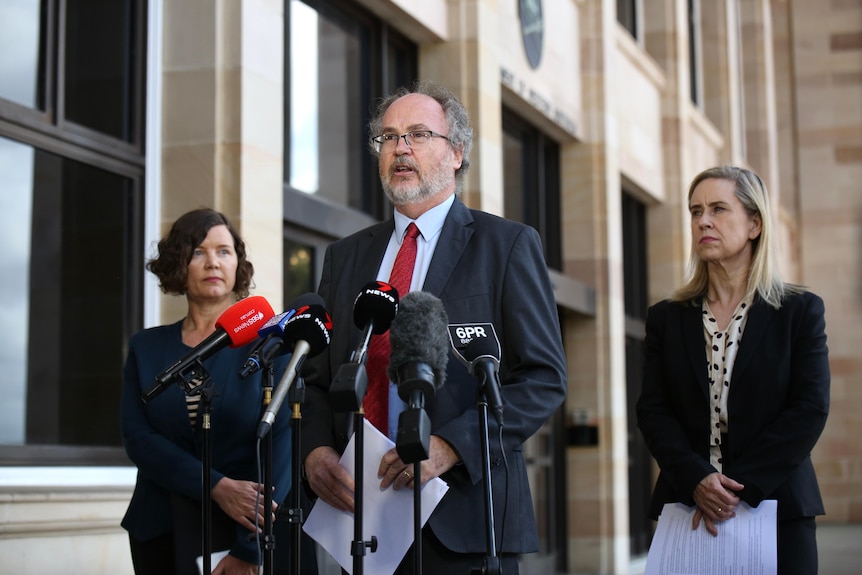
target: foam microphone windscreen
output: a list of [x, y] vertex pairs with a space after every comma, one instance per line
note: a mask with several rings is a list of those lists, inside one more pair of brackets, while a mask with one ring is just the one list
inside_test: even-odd
[[216, 328], [220, 328], [225, 331], [230, 340], [230, 347], [240, 347], [250, 343], [258, 337], [258, 329], [271, 318], [275, 315], [271, 306], [263, 296], [256, 295], [242, 299], [223, 312], [216, 322]]
[[432, 294], [421, 291], [413, 291], [401, 298], [398, 312], [392, 322], [389, 335], [391, 352], [388, 370], [389, 379], [398, 382], [397, 374], [400, 367], [410, 363], [424, 363], [431, 367], [435, 376], [435, 386], [438, 390], [445, 382], [449, 350], [448, 327], [448, 317], [442, 301]]

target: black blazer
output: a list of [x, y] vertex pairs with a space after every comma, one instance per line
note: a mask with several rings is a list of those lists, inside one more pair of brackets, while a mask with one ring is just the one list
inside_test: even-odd
[[[504, 410], [504, 444], [509, 470], [506, 479], [496, 423], [490, 418], [490, 444], [498, 546], [505, 552], [521, 553], [538, 550], [537, 532], [521, 445], [553, 414], [565, 398], [566, 369], [555, 302], [537, 231], [527, 226], [467, 208], [457, 198], [447, 216], [422, 289], [442, 299], [450, 323], [492, 322], [500, 340], [502, 353], [500, 372]], [[353, 300], [368, 281], [374, 281], [394, 226], [391, 219], [328, 246], [319, 290], [333, 319], [333, 336], [328, 350], [306, 363], [307, 398], [303, 418], [303, 458], [316, 447], [328, 445], [342, 452], [350, 436], [352, 413], [333, 413], [327, 395], [330, 380], [358, 343], [360, 332], [353, 322]], [[451, 487], [430, 518], [429, 524], [442, 543], [455, 552], [485, 552], [484, 503], [476, 379], [450, 354], [446, 382], [426, 407], [434, 433], [452, 444], [464, 461], [442, 477]]]
[[[728, 430], [721, 472], [746, 486], [738, 496], [754, 507], [765, 499], [777, 499], [780, 519], [825, 514], [810, 454], [826, 423], [829, 404], [830, 378], [823, 300], [808, 292], [786, 298], [778, 311], [757, 297], [752, 305], [732, 373], [728, 403]], [[638, 425], [661, 470], [650, 505], [650, 514], [655, 519], [666, 502], [676, 502], [694, 506], [693, 493], [697, 484], [715, 469], [709, 464], [709, 404], [705, 346], [700, 301], [694, 305], [664, 301], [649, 308], [646, 327], [643, 387], [637, 406]]]

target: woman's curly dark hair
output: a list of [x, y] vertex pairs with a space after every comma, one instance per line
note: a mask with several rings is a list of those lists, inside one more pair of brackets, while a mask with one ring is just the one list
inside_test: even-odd
[[210, 208], [200, 208], [186, 213], [176, 220], [168, 234], [158, 242], [158, 255], [146, 263], [146, 269], [158, 276], [160, 289], [166, 294], [183, 295], [187, 292], [188, 266], [194, 251], [204, 240], [212, 227], [225, 224], [233, 239], [238, 262], [233, 292], [238, 300], [247, 297], [252, 284], [254, 268], [251, 262], [247, 260], [245, 244], [237, 231], [226, 216]]

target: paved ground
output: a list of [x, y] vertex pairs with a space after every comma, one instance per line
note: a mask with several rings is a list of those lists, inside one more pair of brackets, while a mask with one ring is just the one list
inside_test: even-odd
[[819, 523], [817, 530], [819, 562], [819, 575], [862, 575], [862, 524], [827, 524]]
[[[817, 531], [819, 558], [819, 575], [862, 575], [862, 523], [850, 524], [842, 524], [818, 523]], [[336, 562], [326, 563], [332, 559], [328, 557], [322, 560], [321, 574], [331, 574], [340, 575], [340, 570]], [[640, 574], [644, 566], [640, 566]]]

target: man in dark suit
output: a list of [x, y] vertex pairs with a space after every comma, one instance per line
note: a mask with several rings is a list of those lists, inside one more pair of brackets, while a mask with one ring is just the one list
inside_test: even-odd
[[[303, 419], [303, 455], [306, 475], [313, 492], [336, 508], [354, 511], [354, 480], [338, 462], [352, 431], [350, 413], [334, 413], [328, 398], [329, 382], [357, 344], [361, 332], [353, 323], [353, 300], [365, 284], [376, 279], [387, 281], [408, 224], [418, 225], [417, 254], [410, 289], [427, 291], [442, 300], [450, 323], [492, 323], [501, 341], [500, 381], [505, 412], [501, 454], [498, 442], [499, 426], [489, 417], [492, 476], [498, 553], [505, 574], [517, 573], [517, 555], [538, 550], [538, 537], [522, 449], [523, 443], [543, 425], [561, 404], [565, 396], [566, 369], [556, 308], [538, 233], [530, 227], [465, 207], [457, 197], [468, 165], [472, 134], [466, 110], [447, 89], [426, 83], [397, 93], [382, 102], [370, 127], [383, 187], [395, 208], [394, 219], [365, 229], [328, 247], [319, 292], [333, 318], [334, 332], [329, 350], [307, 362], [307, 396]], [[477, 411], [477, 382], [450, 354], [446, 382], [426, 407], [431, 423], [429, 458], [421, 463], [422, 482], [440, 476], [450, 487], [423, 530], [422, 548], [423, 570], [428, 573], [466, 573], [483, 565], [486, 549], [482, 454]], [[382, 489], [412, 487], [412, 466], [402, 462], [394, 448], [378, 463]], [[412, 556], [408, 552], [397, 573], [412, 573]], [[397, 401], [389, 401], [389, 421], [396, 421]]]

